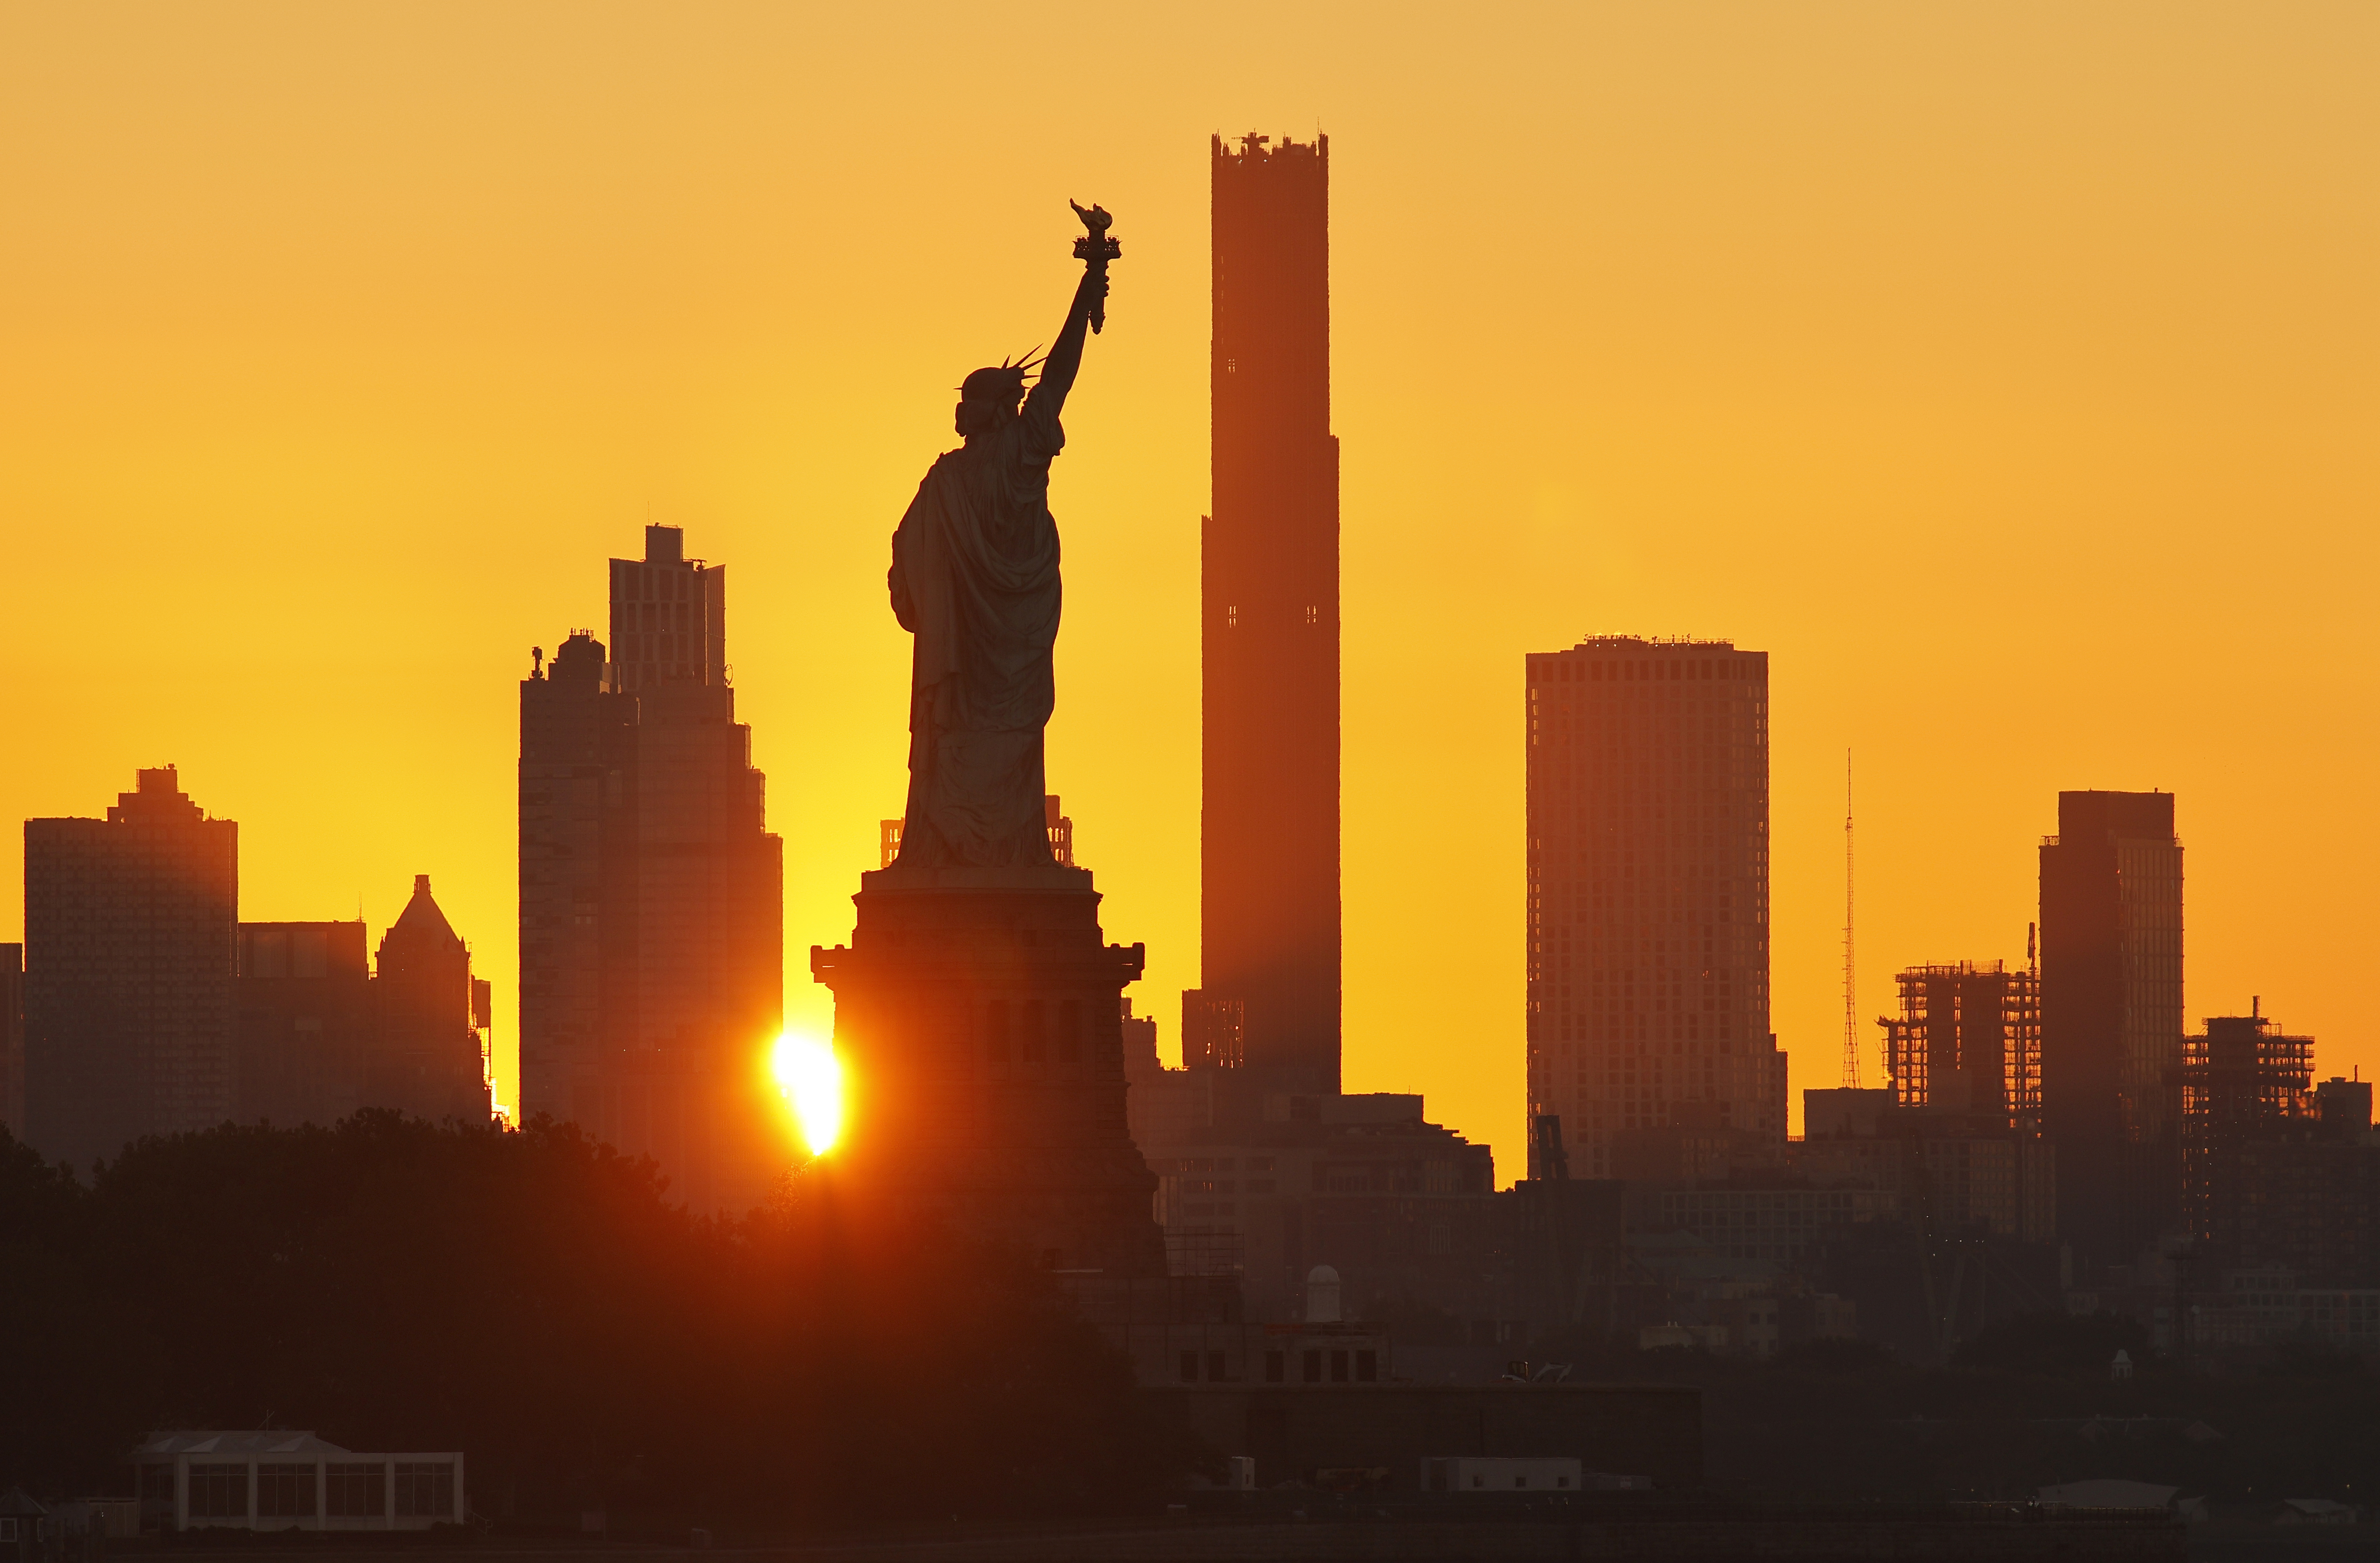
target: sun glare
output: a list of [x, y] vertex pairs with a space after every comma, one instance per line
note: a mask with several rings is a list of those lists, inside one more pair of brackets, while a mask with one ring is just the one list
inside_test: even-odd
[[771, 1062], [774, 1076], [793, 1112], [808, 1150], [815, 1156], [826, 1154], [839, 1136], [843, 1115], [841, 1065], [829, 1043], [815, 1037], [788, 1032], [781, 1036], [774, 1047]]

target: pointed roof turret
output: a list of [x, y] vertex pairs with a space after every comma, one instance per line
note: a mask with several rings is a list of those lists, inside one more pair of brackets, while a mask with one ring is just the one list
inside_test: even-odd
[[410, 900], [388, 932], [391, 937], [402, 935], [409, 941], [431, 941], [446, 944], [462, 943], [431, 895], [430, 875], [415, 875], [414, 890]]

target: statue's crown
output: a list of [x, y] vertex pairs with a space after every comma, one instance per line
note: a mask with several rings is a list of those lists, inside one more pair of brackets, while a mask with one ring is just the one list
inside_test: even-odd
[[1012, 363], [1004, 360], [1002, 365], [979, 369], [965, 376], [960, 390], [963, 400], [1003, 403], [1013, 409], [1023, 397], [1027, 375], [1040, 362], [1029, 352]]

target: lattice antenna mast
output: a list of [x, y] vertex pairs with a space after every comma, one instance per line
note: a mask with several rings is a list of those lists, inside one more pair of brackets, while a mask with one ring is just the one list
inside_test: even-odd
[[1858, 1089], [1862, 1083], [1857, 1018], [1854, 931], [1854, 875], [1852, 751], [1846, 749], [1845, 877], [1845, 920], [1843, 933], [1843, 973], [1845, 1020], [1841, 1084], [1846, 1088]]

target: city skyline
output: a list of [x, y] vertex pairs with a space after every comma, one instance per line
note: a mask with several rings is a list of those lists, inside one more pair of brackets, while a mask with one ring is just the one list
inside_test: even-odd
[[[22, 671], [0, 802], [11, 818], [76, 814], [163, 764], [243, 831], [244, 915], [391, 921], [423, 867], [496, 980], [504, 1066], [519, 1040], [512, 926], [511, 691], [529, 648], [593, 612], [577, 560], [624, 551], [646, 520], [689, 527], [740, 572], [736, 683], [788, 855], [787, 948], [837, 939], [900, 770], [901, 638], [879, 615], [882, 547], [958, 373], [1035, 340], [1036, 319], [1005, 310], [1065, 272], [1063, 192], [1101, 199], [1133, 224], [1110, 382], [1056, 494], [1075, 578], [1049, 783], [1098, 843], [1106, 924], [1151, 952], [1135, 997], [1174, 1045], [1172, 993], [1196, 983], [1196, 519], [1205, 505], [1206, 133], [1324, 121], [1334, 147], [1336, 427], [1345, 443], [1346, 1084], [1425, 1091], [1436, 1115], [1521, 1169], [1520, 794], [1516, 656], [1599, 633], [1724, 635], [1775, 657], [1775, 1025], [1800, 1087], [1833, 1084], [1839, 1059], [1840, 750], [1860, 751], [1862, 1020], [1888, 1012], [1898, 969], [2014, 952], [2061, 789], [2162, 790], [2185, 796], [2192, 868], [2188, 1023], [2265, 1000], [2322, 1043], [2323, 1074], [2375, 1065], [2350, 978], [2376, 847], [2300, 818], [2291, 777], [2369, 774], [2369, 466], [2371, 213], [2313, 193], [2351, 188], [2374, 110], [2342, 86], [2359, 32], [2242, 50], [2221, 19], [2174, 24], [2152, 69], [2110, 23], [2029, 24], [2043, 61], [1951, 66], [1954, 20], [1849, 49], [1826, 24], [1712, 61], [1659, 21], [1612, 35], [1560, 94], [1525, 60], [1417, 114], [1402, 98], [1442, 52], [1399, 34], [1355, 77], [1312, 67], [1329, 41], [1291, 28], [1288, 76], [1227, 67], [1120, 107], [1111, 144], [1087, 149], [1031, 106], [989, 205], [950, 194], [924, 141], [833, 163], [795, 161], [851, 104], [834, 93], [762, 122], [720, 190], [620, 169], [601, 140], [533, 141], [474, 87], [407, 151], [377, 148], [294, 79], [255, 83], [264, 124], [324, 116], [331, 133], [257, 148], [187, 108], [257, 45], [252, 27], [176, 36], [200, 65], [146, 99], [96, 69], [81, 23], [13, 33], [0, 55], [9, 121], [87, 148], [66, 174], [125, 199], [104, 211], [48, 182], [15, 186], [19, 213], [58, 241], [0, 259], [12, 296], [46, 301], [6, 328], [20, 376], [4, 441], [15, 556], [0, 646]], [[202, 206], [149, 209], [151, 176], [87, 115], [148, 128]], [[923, 210], [982, 237], [983, 274], [959, 279], [935, 244], [880, 245]], [[411, 101], [344, 30], [334, 75], [376, 116]], [[736, 138], [696, 113], [650, 151], [652, 170], [694, 166]], [[710, 32], [653, 66], [673, 105], [732, 52]], [[1922, 720], [1949, 698], [1990, 703], [2012, 730], [1986, 747]], [[553, 237], [508, 212], [516, 177], [560, 204]], [[930, 55], [926, 95], [982, 77], [983, 58]], [[2245, 640], [2211, 628], [2246, 598], [2283, 627]], [[315, 146], [370, 151], [355, 176], [318, 187]], [[1500, 160], [1450, 158], [1452, 124], [1505, 147]], [[1523, 311], [1479, 325], [1483, 267]], [[174, 264], [77, 260], [124, 236]], [[268, 215], [299, 195], [339, 222], [277, 226]], [[794, 1019], [823, 1033], [822, 998], [792, 974]], [[602, 114], [540, 100], [574, 135], [600, 138]], [[629, 39], [595, 30], [573, 58], [630, 58]], [[416, 64], [469, 55], [431, 23]], [[761, 115], [759, 85], [737, 76], [718, 97]], [[1510, 224], [1512, 261], [1484, 256], [1480, 230]], [[1781, 104], [1854, 103], [1848, 128]], [[2192, 71], [2237, 89], [2210, 106]]]

